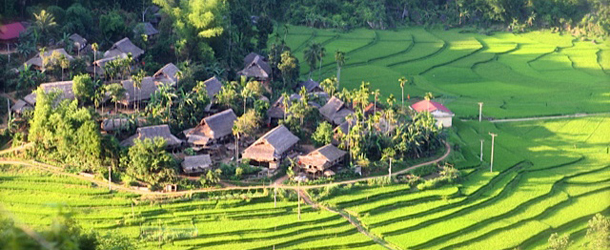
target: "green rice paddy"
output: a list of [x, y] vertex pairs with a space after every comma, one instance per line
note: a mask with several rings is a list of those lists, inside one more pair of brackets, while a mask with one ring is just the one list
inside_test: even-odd
[[[321, 42], [326, 48], [321, 75], [316, 69], [311, 77], [317, 80], [336, 75], [335, 50], [346, 51], [346, 65], [342, 67], [341, 87], [355, 88], [363, 81], [371, 82], [373, 88], [379, 88], [386, 98], [390, 93], [400, 97], [400, 89], [397, 79], [403, 75], [412, 80], [405, 88], [405, 95], [420, 96], [429, 91], [435, 95], [461, 118], [478, 116], [478, 102], [484, 102], [484, 116], [496, 118], [509, 118], [584, 113], [600, 113], [610, 111], [610, 47], [607, 42], [599, 44], [588, 41], [581, 41], [568, 35], [555, 34], [548, 32], [534, 32], [522, 34], [498, 33], [491, 36], [454, 30], [445, 31], [416, 28], [401, 29], [396, 31], [381, 31], [361, 29], [347, 33], [333, 32], [302, 27], [291, 27], [287, 42], [301, 62], [301, 67], [304, 77], [308, 77], [309, 67], [303, 60], [303, 51], [311, 41]], [[292, 39], [297, 37], [307, 37], [307, 39]]]

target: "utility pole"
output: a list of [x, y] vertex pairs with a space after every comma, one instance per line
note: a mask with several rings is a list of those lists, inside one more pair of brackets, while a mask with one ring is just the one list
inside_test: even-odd
[[300, 192], [300, 178], [298, 181], [297, 195], [298, 201], [298, 221], [302, 220], [301, 219], [301, 204], [300, 199], [301, 201]]
[[392, 179], [391, 181], [392, 171], [392, 159], [390, 156], [389, 163], [389, 170], [388, 179], [391, 183]]
[[108, 180], [109, 192], [113, 191], [112, 190], [111, 183], [111, 167], [109, 164], [108, 169]]
[[483, 151], [484, 139], [481, 139], [480, 142], [480, 160], [482, 163], [483, 159]]
[[479, 103], [479, 122], [483, 121], [482, 120], [482, 112], [483, 102], [479, 102], [478, 105]]
[[491, 155], [490, 172], [493, 172], [494, 154], [494, 149], [495, 141], [495, 137], [498, 135], [493, 133], [488, 133], [492, 136], [492, 140]]

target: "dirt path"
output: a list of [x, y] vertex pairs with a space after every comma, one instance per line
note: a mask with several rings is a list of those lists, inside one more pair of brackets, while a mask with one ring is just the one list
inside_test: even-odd
[[367, 230], [357, 218], [352, 216], [346, 212], [342, 210], [322, 205], [312, 201], [307, 191], [303, 189], [298, 190], [299, 197], [301, 197], [305, 203], [309, 205], [314, 208], [320, 208], [325, 210], [339, 215], [350, 222], [359, 232], [370, 238], [375, 242], [381, 246], [387, 249], [392, 250], [399, 249], [386, 241], [378, 237]]
[[578, 118], [595, 116], [610, 115], [610, 113], [606, 112], [604, 113], [581, 113], [565, 115], [553, 116], [543, 116], [535, 117], [517, 118], [497, 119], [493, 119], [489, 121], [493, 123], [514, 122], [522, 122], [527, 121], [546, 120], [556, 119], [573, 118]]
[[[167, 193], [154, 191], [139, 190], [119, 185], [115, 183], [110, 184], [113, 190], [119, 190], [142, 195], [163, 196], [169, 197], [189, 195], [195, 193], [204, 193], [220, 191], [245, 190], [260, 189], [275, 187], [275, 186], [286, 189], [297, 190], [297, 186], [286, 185], [271, 183], [270, 185], [242, 186], [229, 185], [227, 182], [223, 188], [207, 188], [191, 190], [187, 190]], [[48, 171], [73, 177], [84, 180], [90, 181], [95, 183], [99, 186], [107, 186], [109, 185], [107, 181], [99, 180], [93, 178], [65, 172], [60, 168], [55, 166], [34, 161], [27, 161], [15, 159], [10, 159], [0, 158], [0, 164], [13, 165], [20, 165], [40, 168]], [[412, 166], [392, 174], [394, 176], [405, 173], [407, 171], [438, 162], [444, 160], [451, 152], [451, 148], [449, 144], [445, 142], [446, 152], [439, 158]], [[300, 189], [304, 190], [336, 185], [349, 184], [364, 181], [371, 179], [380, 178], [378, 175], [374, 177], [366, 177], [352, 180], [315, 185], [305, 186], [301, 186]], [[20, 147], [2, 151], [0, 153], [13, 152], [24, 148], [32, 144], [27, 144]]]

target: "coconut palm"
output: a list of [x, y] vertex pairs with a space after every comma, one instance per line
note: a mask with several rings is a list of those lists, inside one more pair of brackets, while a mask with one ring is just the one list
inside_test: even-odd
[[167, 120], [169, 121], [171, 118], [171, 108], [177, 96], [174, 92], [173, 88], [167, 84], [163, 84], [159, 86], [158, 91], [160, 97], [162, 101], [162, 103], [165, 103], [165, 105], [167, 112]]
[[318, 61], [319, 54], [319, 48], [321, 47], [318, 43], [314, 42], [312, 42], [307, 48], [304, 52], [304, 59], [310, 68], [309, 69], [309, 77], [311, 80], [311, 76], [314, 69]]
[[64, 73], [65, 69], [69, 68], [70, 64], [70, 62], [64, 54], [61, 54], [59, 57], [59, 63], [61, 68], [62, 76], [62, 81], [64, 81]]
[[388, 176], [388, 178], [391, 182], [392, 168], [392, 161], [396, 154], [396, 153], [393, 148], [387, 147], [389, 148], [384, 149], [382, 156], [382, 159], [385, 160], [389, 161]]
[[[97, 54], [99, 47], [100, 46], [96, 43], [92, 43], [94, 44], [91, 44], [91, 47], [93, 51], [94, 61], [94, 62], [97, 61]], [[96, 69], [98, 67], [94, 66], [94, 77], [97, 78]]]
[[54, 19], [53, 15], [50, 13], [46, 12], [46, 10], [42, 10], [39, 14], [34, 14], [35, 19], [34, 26], [39, 32], [43, 38], [44, 40], [48, 34], [57, 24]]
[[109, 93], [111, 98], [111, 101], [114, 102], [115, 106], [115, 113], [116, 113], [118, 108], [117, 106], [118, 102], [119, 102], [125, 98], [126, 92], [122, 85], [117, 83], [113, 83], [113, 84], [108, 85], [106, 89]]
[[94, 105], [97, 109], [98, 108], [101, 106], [101, 112], [103, 115], [104, 111], [104, 107], [103, 104], [106, 97], [106, 89], [105, 85], [99, 85], [96, 90], [94, 96]]
[[408, 81], [403, 75], [402, 77], [398, 79], [402, 92], [402, 107], [404, 110], [404, 87], [407, 81]]
[[335, 60], [337, 64], [337, 86], [339, 86], [340, 82], [341, 69], [342, 67], [345, 63], [345, 52], [344, 52], [337, 50], [335, 53]]
[[321, 79], [321, 72], [322, 62], [325, 55], [326, 50], [325, 49], [321, 44], [319, 44], [318, 53], [318, 64], [319, 62], [318, 71], [318, 81], [322, 80]]
[[424, 99], [429, 101], [433, 99], [434, 99], [434, 97], [432, 93], [431, 92], [427, 92], [424, 97]]
[[137, 74], [133, 75], [132, 74], [133, 88], [133, 93], [136, 93], [136, 87], [138, 90], [138, 99], [137, 108], [139, 111], [139, 102], [141, 98], [141, 89], [143, 80], [146, 76], [146, 72], [144, 70], [140, 69]]

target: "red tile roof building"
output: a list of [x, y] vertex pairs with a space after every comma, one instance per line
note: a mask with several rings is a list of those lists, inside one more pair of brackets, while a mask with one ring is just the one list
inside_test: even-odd
[[441, 125], [444, 127], [452, 127], [452, 117], [456, 115], [446, 107], [440, 103], [428, 100], [422, 100], [410, 106], [411, 109], [419, 113], [426, 111], [430, 112], [433, 117], [437, 120], [437, 125]]

